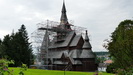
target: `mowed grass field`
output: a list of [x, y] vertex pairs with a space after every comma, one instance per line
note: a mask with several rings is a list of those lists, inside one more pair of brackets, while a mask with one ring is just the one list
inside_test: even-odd
[[[29, 69], [26, 71], [24, 71], [24, 74], [27, 75], [64, 75], [64, 71], [48, 70], [34, 69]], [[65, 75], [93, 75], [96, 73], [92, 72], [83, 72], [69, 71], [65, 71]], [[8, 68], [13, 70], [13, 75], [19, 75], [20, 69], [21, 68]], [[99, 75], [113, 75], [115, 74], [104, 73], [100, 72]]]

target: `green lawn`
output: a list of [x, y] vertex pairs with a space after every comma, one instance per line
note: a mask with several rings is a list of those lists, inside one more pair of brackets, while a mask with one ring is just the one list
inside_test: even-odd
[[[33, 69], [29, 69], [23, 73], [26, 75], [64, 75], [64, 71], [59, 71], [51, 70], [47, 70]], [[94, 72], [77, 72], [71, 71], [67, 71], [66, 70], [65, 75], [94, 75]], [[13, 69], [14, 72], [13, 73], [14, 75], [18, 75], [20, 71], [20, 68], [11, 68], [9, 69]], [[115, 75], [113, 74], [105, 73], [101, 73], [100, 71], [99, 75]]]

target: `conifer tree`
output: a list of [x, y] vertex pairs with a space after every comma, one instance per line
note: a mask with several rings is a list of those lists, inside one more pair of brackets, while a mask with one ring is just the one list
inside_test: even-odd
[[23, 24], [18, 31], [14, 36], [13, 39], [14, 45], [15, 47], [14, 48], [16, 52], [15, 51], [17, 58], [15, 60], [17, 61], [16, 64], [18, 66], [22, 64], [23, 63], [28, 65], [28, 67], [31, 63], [31, 62], [32, 57], [33, 59], [32, 48], [29, 42], [28, 34], [27, 33], [26, 28]]
[[8, 55], [10, 55], [8, 54], [12, 52], [10, 52], [11, 50], [11, 45], [10, 41], [11, 43], [11, 38], [9, 34], [5, 36], [4, 37], [4, 38], [2, 42], [1, 43], [1, 48], [0, 46], [1, 52], [1, 57], [6, 57], [6, 59]]
[[34, 60], [30, 60], [33, 59], [33, 56], [31, 44], [30, 45], [28, 35], [26, 29], [26, 28], [23, 24], [20, 28], [19, 30], [18, 28], [18, 32], [10, 34], [12, 35], [10, 36], [11, 35], [6, 35], [3, 40], [0, 46], [0, 53], [4, 55], [1, 55], [1, 57], [5, 57], [5, 55], [8, 59], [9, 60], [14, 60], [15, 62], [15, 64], [11, 66], [16, 66], [14, 67], [20, 66], [23, 64], [21, 63], [26, 64], [27, 64], [28, 67], [32, 62]]

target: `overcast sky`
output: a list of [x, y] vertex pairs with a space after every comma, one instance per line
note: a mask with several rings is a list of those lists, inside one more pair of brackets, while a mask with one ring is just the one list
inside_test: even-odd
[[[108, 39], [112, 32], [113, 32], [120, 22], [126, 19], [133, 19], [133, 0], [65, 0], [65, 1], [67, 12], [68, 19], [74, 21], [73, 24], [76, 26], [81, 26], [87, 28], [90, 37], [91, 43], [93, 48], [91, 49], [94, 51], [107, 51], [102, 47], [104, 39]], [[37, 28], [36, 24], [40, 22], [44, 21], [48, 19], [50, 20], [59, 22], [60, 21], [61, 11], [63, 0], [0, 0], [0, 38], [4, 38], [2, 37], [8, 34], [12, 34], [11, 33], [14, 28], [15, 33], [23, 23], [26, 27], [29, 35], [37, 29]]]

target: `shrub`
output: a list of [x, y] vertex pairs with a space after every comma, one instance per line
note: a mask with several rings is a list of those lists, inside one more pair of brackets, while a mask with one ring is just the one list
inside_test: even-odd
[[117, 69], [116, 73], [117, 71], [117, 75], [133, 75], [133, 67], [128, 67], [130, 68], [125, 69], [127, 70], [123, 69], [118, 68], [120, 69]]
[[26, 64], [22, 64], [21, 68], [20, 69], [19, 75], [24, 75], [24, 71], [28, 70], [27, 69], [27, 68]]
[[0, 59], [0, 75], [4, 75], [5, 71], [6, 72], [11, 75], [12, 75], [13, 70], [9, 70], [8, 67], [9, 64], [14, 64], [14, 61], [13, 60], [9, 61], [5, 59]]
[[115, 73], [115, 68], [114, 64], [111, 64], [107, 66], [106, 72], [109, 73]]

